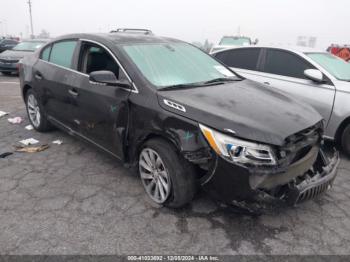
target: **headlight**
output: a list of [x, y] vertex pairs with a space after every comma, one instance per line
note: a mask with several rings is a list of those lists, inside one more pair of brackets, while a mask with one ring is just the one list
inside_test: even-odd
[[199, 124], [200, 129], [208, 142], [214, 151], [219, 155], [225, 159], [231, 162], [243, 164], [248, 165], [266, 165], [271, 166], [276, 164], [276, 160], [272, 148], [266, 145], [259, 144], [232, 137], [222, 133], [216, 131], [210, 128], [203, 125]]

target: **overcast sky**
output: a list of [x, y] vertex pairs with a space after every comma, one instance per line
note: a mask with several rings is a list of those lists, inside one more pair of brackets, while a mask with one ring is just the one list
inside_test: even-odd
[[[70, 0], [32, 0], [34, 30], [37, 35], [43, 28], [51, 33], [51, 37], [74, 32], [106, 32], [114, 28], [125, 27], [150, 28], [155, 34], [175, 37], [187, 41], [203, 41], [207, 38], [213, 42], [217, 42], [222, 35], [236, 35], [239, 27], [241, 33], [254, 39], [259, 38], [261, 44], [289, 44], [294, 45], [298, 36], [303, 35], [317, 37], [317, 46], [323, 48], [331, 43], [350, 44], [350, 0], [344, 0], [206, 0]], [[4, 33], [17, 35], [21, 33], [26, 37], [29, 33], [29, 16], [27, 0], [0, 0], [0, 34]]]

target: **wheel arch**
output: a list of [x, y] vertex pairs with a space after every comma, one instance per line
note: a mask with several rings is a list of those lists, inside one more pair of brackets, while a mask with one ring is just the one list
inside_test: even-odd
[[138, 141], [134, 146], [129, 153], [130, 160], [130, 164], [134, 165], [137, 161], [139, 153], [140, 153], [143, 146], [146, 142], [152, 139], [160, 139], [167, 142], [175, 148], [178, 153], [180, 153], [181, 149], [177, 142], [176, 144], [176, 140], [164, 134], [155, 132], [152, 132], [145, 135], [140, 139]]
[[340, 140], [341, 140], [341, 136], [343, 132], [346, 127], [346, 126], [350, 124], [350, 116], [348, 116], [348, 117], [344, 119], [338, 127], [335, 134], [335, 142], [339, 144]]
[[28, 84], [25, 84], [23, 87], [22, 92], [22, 96], [24, 100], [25, 98], [26, 94], [30, 88], [31, 90], [32, 88], [33, 87]]

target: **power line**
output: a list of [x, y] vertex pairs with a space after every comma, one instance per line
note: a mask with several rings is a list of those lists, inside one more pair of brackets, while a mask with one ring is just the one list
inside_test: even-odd
[[30, 18], [31, 32], [31, 38], [34, 38], [34, 31], [33, 26], [32, 13], [31, 4], [31, 0], [28, 0], [29, 10]]

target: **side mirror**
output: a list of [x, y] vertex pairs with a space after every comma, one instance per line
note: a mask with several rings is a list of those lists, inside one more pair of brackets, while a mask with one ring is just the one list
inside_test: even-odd
[[257, 37], [253, 43], [253, 45], [257, 45], [259, 41], [259, 39]]
[[95, 71], [90, 73], [89, 77], [89, 81], [93, 82], [98, 83], [104, 84], [112, 86], [117, 86], [125, 88], [131, 88], [131, 84], [130, 83], [126, 81], [122, 81], [118, 80], [113, 72], [109, 71], [103, 71]]
[[308, 69], [304, 71], [304, 75], [309, 79], [316, 82], [320, 83], [324, 82], [323, 75], [324, 74], [320, 71], [316, 69]]

